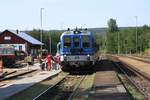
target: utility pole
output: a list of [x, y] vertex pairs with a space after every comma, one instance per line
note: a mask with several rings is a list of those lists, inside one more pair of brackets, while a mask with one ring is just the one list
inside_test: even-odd
[[137, 37], [138, 38], [137, 34], [138, 36], [137, 29], [137, 22], [138, 18], [139, 17], [135, 16], [136, 22], [136, 53], [138, 53], [138, 48], [137, 50], [138, 46], [137, 42], [138, 43]]
[[127, 40], [125, 40], [125, 53], [127, 56]]
[[[40, 39], [42, 43], [42, 41], [43, 34], [42, 21], [42, 12], [44, 9], [45, 8], [40, 8], [40, 22], [41, 30]], [[42, 55], [42, 44], [41, 45], [41, 57]]]
[[51, 36], [49, 36], [49, 43], [50, 49], [49, 47], [49, 52], [51, 55]]
[[118, 56], [120, 53], [120, 36], [119, 32], [117, 32], [118, 40]]

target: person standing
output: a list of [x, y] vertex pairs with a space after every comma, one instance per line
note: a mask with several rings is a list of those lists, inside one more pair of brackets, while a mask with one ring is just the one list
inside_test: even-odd
[[28, 71], [29, 69], [29, 68], [33, 63], [32, 57], [33, 56], [29, 55], [25, 58], [25, 62], [27, 62], [28, 66], [27, 64], [28, 67]]
[[54, 69], [59, 70], [60, 64], [60, 56], [55, 56], [55, 64], [56, 62], [55, 66], [56, 68]]
[[52, 55], [48, 55], [45, 59], [45, 62], [47, 62], [47, 69], [49, 72], [52, 68], [52, 62], [53, 58]]

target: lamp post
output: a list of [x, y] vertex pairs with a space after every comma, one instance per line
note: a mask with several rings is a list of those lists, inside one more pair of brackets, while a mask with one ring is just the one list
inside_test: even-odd
[[120, 36], [119, 32], [117, 32], [118, 40], [118, 56], [120, 53]]
[[[42, 34], [43, 34], [42, 27], [42, 12], [44, 9], [45, 8], [40, 8], [40, 22], [41, 30], [40, 39], [42, 43]], [[42, 55], [42, 44], [41, 45], [41, 57]]]
[[49, 36], [49, 43], [50, 49], [49, 47], [49, 52], [51, 55], [51, 36]]
[[136, 54], [138, 52], [137, 49], [138, 46], [137, 45], [138, 40], [137, 39], [137, 21], [138, 17], [136, 16], [135, 15], [136, 23]]

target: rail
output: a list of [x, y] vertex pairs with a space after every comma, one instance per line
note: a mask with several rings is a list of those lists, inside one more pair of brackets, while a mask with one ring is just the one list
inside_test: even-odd
[[72, 100], [72, 99], [77, 92], [77, 91], [81, 84], [84, 80], [86, 76], [86, 74], [83, 78], [82, 76], [81, 82], [80, 80], [79, 85], [78, 83], [76, 87], [73, 91], [75, 92], [72, 92], [72, 93], [68, 99], [68, 100]]
[[[63, 98], [59, 95], [65, 96], [63, 97], [68, 99], [66, 100], [71, 100], [74, 95], [77, 91], [80, 85], [83, 81], [85, 78], [85, 76], [83, 77], [84, 76], [80, 77], [77, 76], [69, 77], [69, 75], [65, 76], [67, 77], [64, 77], [58, 82], [52, 86], [51, 86], [44, 91], [42, 92], [37, 96], [32, 99], [35, 100], [45, 100], [45, 98], [51, 98], [51, 96], [46, 94], [51, 94], [52, 91], [52, 93], [55, 92], [52, 96], [55, 96], [53, 97], [58, 99], [59, 98]], [[64, 86], [65, 82], [68, 83], [69, 83], [69, 80], [72, 81], [72, 79], [76, 79], [75, 78], [77, 79], [74, 81], [73, 88], [72, 86], [70, 87], [68, 86], [66, 91], [65, 89], [65, 84]], [[62, 89], [64, 91], [61, 91], [61, 89], [59, 88], [64, 88]], [[78, 78], [81, 78], [79, 82], [78, 79]], [[68, 80], [64, 80], [67, 79], [68, 79]], [[58, 93], [57, 91], [58, 89]]]
[[64, 80], [68, 75], [65, 77], [64, 77], [59, 81], [52, 86], [48, 87], [45, 91], [42, 92], [31, 100], [37, 100], [48, 91], [53, 88]]
[[[115, 63], [114, 63], [117, 67], [125, 76], [130, 82], [131, 83], [133, 84], [140, 93], [144, 95], [145, 100], [148, 100], [150, 97], [150, 95], [145, 92], [143, 88], [144, 87], [138, 86], [140, 85], [136, 83], [135, 80], [134, 80], [129, 76], [127, 71], [125, 71], [126, 69], [121, 67], [119, 64]], [[146, 76], [141, 73], [133, 68], [129, 67], [129, 65], [126, 65], [123, 61], [122, 63], [127, 69], [128, 70], [135, 74], [137, 76], [139, 76], [137, 77], [141, 80], [144, 80], [140, 78], [142, 77], [146, 80], [150, 82], [150, 79]]]

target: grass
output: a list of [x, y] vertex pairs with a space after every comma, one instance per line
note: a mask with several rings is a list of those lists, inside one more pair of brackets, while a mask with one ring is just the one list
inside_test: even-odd
[[144, 100], [144, 96], [136, 89], [136, 87], [129, 82], [127, 82], [129, 81], [125, 79], [123, 75], [120, 74], [119, 76], [123, 82], [126, 88], [129, 92], [131, 95], [133, 99], [134, 100]]
[[95, 79], [95, 74], [90, 75], [86, 76], [86, 77], [82, 83], [81, 82], [80, 87], [75, 95], [74, 94], [73, 100], [80, 100], [78, 99], [83, 100], [84, 100], [88, 98], [89, 91], [90, 91], [93, 85], [94, 77]]

